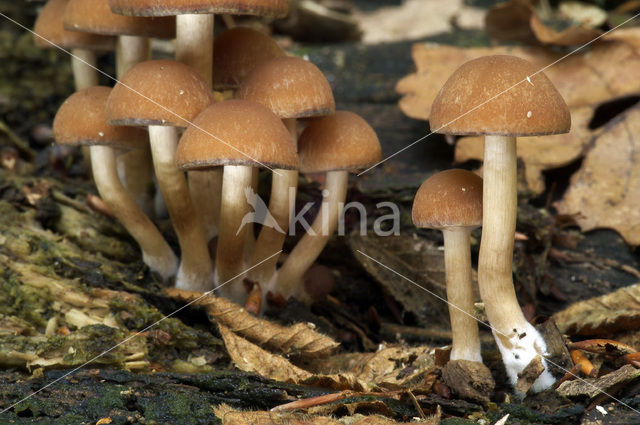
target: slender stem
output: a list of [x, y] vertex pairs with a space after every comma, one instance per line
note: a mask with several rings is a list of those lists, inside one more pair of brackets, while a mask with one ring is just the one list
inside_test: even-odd
[[451, 227], [443, 230], [445, 253], [445, 261], [447, 300], [450, 304], [449, 311], [452, 333], [452, 341], [451, 360], [466, 360], [482, 362], [478, 328], [477, 322], [474, 317], [474, 303], [475, 299], [473, 290], [470, 248], [470, 228], [464, 227]]
[[336, 229], [346, 198], [348, 178], [348, 171], [328, 171], [326, 177], [325, 194], [322, 205], [309, 231], [303, 235], [278, 272], [277, 281], [277, 290], [286, 298], [294, 296], [305, 301], [309, 301], [304, 290], [302, 279], [304, 274], [317, 258]]
[[222, 168], [212, 169], [214, 170], [200, 171], [192, 171], [188, 172], [189, 190], [195, 211], [199, 221], [202, 224], [207, 242], [214, 238], [218, 234], [218, 230], [220, 211], [221, 195], [223, 172]]
[[[247, 230], [255, 222], [255, 213], [250, 213], [249, 201], [253, 199], [251, 189], [252, 171], [253, 167], [244, 165], [226, 165], [224, 171], [222, 189], [222, 198], [220, 214], [220, 222], [225, 224], [219, 230], [216, 260], [216, 275], [218, 284], [224, 283], [242, 273], [245, 265], [243, 253]], [[246, 294], [240, 282], [242, 277], [228, 283], [219, 291], [225, 296], [237, 302], [244, 302]]]
[[483, 173], [483, 231], [479, 256], [479, 282], [481, 296], [484, 302], [487, 315], [492, 326], [500, 332], [510, 336], [515, 326], [527, 323], [516, 298], [512, 277], [512, 263], [517, 211], [517, 174], [516, 141], [515, 137], [499, 136], [486, 136]]
[[192, 68], [212, 87], [213, 54], [214, 14], [186, 14], [176, 16], [176, 60], [186, 64]]
[[[298, 171], [278, 169], [272, 176], [272, 183], [269, 207], [269, 211], [280, 228], [280, 230], [273, 227], [263, 226], [260, 232], [257, 243], [251, 257], [250, 264], [255, 265], [282, 249], [284, 244], [289, 225], [290, 218], [294, 212], [295, 204], [295, 198], [298, 180]], [[275, 256], [250, 272], [250, 279], [260, 283], [263, 287], [263, 294], [266, 295], [267, 291], [275, 288], [268, 287], [273, 284], [272, 279], [275, 274], [279, 256]], [[289, 131], [294, 141], [297, 141], [297, 124], [295, 118], [282, 120]]]
[[291, 209], [295, 204], [295, 199], [298, 177], [297, 170], [276, 169], [272, 176], [271, 194], [269, 204], [269, 212], [278, 227], [272, 226], [273, 223], [263, 223], [257, 242], [251, 256], [250, 265], [255, 265], [270, 257], [272, 257], [253, 269], [249, 274], [249, 278], [260, 283], [265, 294], [270, 289], [268, 285], [275, 273], [278, 257], [272, 255], [282, 250], [289, 227]]
[[98, 85], [99, 81], [97, 69], [97, 60], [95, 52], [90, 50], [84, 49], [76, 48], [72, 50], [72, 57], [71, 62], [76, 91], [78, 91]]
[[[152, 196], [149, 189], [153, 184], [153, 169], [150, 148], [122, 152], [116, 159], [119, 176], [124, 186], [134, 199], [140, 208], [149, 216], [155, 216]], [[121, 35], [117, 38], [116, 51], [116, 75], [119, 80], [133, 66], [150, 58], [150, 43], [147, 37]]]
[[151, 270], [157, 272], [165, 281], [175, 275], [178, 265], [177, 258], [159, 231], [146, 215], [140, 209], [121, 184], [116, 171], [115, 151], [107, 146], [91, 145], [93, 174], [96, 186], [102, 198], [114, 215], [138, 243], [142, 251], [143, 261], [149, 266]]
[[[71, 50], [72, 55], [71, 62], [72, 71], [74, 80], [76, 92], [90, 87], [97, 86], [99, 83], [97, 68], [97, 60], [95, 51], [80, 48], [76, 48]], [[81, 149], [84, 162], [87, 168], [91, 170], [90, 148], [84, 145]]]
[[176, 127], [166, 126], [150, 126], [149, 131], [154, 167], [160, 189], [164, 198], [172, 222], [181, 247], [181, 262], [176, 281], [176, 288], [200, 291], [206, 291], [212, 289], [214, 284], [212, 265], [202, 226], [198, 221], [192, 204], [184, 173], [175, 166], [175, 153], [178, 141], [178, 133]]

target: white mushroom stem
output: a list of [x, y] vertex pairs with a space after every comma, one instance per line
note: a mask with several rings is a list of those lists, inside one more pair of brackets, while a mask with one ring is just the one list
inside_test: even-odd
[[221, 196], [220, 192], [222, 186], [223, 172], [222, 168], [204, 171], [192, 171], [188, 172], [189, 191], [197, 217], [202, 225], [206, 240], [209, 241], [218, 235], [218, 230], [220, 211]]
[[99, 83], [97, 68], [96, 52], [86, 49], [76, 48], [71, 50], [72, 56], [71, 62], [76, 91], [83, 90], [90, 87], [97, 86]]
[[[150, 217], [155, 216], [153, 200], [150, 189], [153, 184], [153, 169], [150, 148], [144, 148], [122, 153], [116, 157], [119, 176], [124, 186], [142, 210]], [[133, 66], [150, 58], [150, 42], [147, 37], [122, 35], [117, 38], [116, 51], [116, 75], [119, 80]]]
[[[250, 263], [252, 254], [254, 250], [256, 243], [256, 238], [253, 225], [247, 229], [243, 256], [245, 263]], [[259, 171], [260, 171], [258, 167], [252, 167], [252, 181], [251, 186], [253, 193], [257, 196], [259, 189]], [[263, 295], [267, 292], [263, 291]]]
[[144, 262], [149, 266], [152, 271], [157, 272], [164, 281], [175, 275], [178, 265], [178, 260], [160, 232], [150, 220], [140, 209], [121, 184], [116, 171], [116, 163], [114, 150], [109, 146], [91, 145], [92, 166], [95, 183], [101, 197], [113, 214], [140, 246]]
[[326, 181], [322, 205], [310, 229], [303, 236], [291, 252], [278, 272], [276, 288], [285, 298], [293, 296], [306, 302], [311, 301], [304, 290], [303, 279], [304, 274], [318, 257], [331, 236], [335, 232], [346, 198], [348, 179], [348, 171], [344, 170], [326, 172]]
[[269, 290], [273, 290], [269, 285], [275, 273], [279, 256], [273, 255], [282, 250], [289, 227], [291, 211], [295, 204], [295, 196], [298, 178], [298, 170], [275, 169], [272, 178], [272, 184], [269, 205], [269, 212], [279, 228], [269, 226], [270, 223], [265, 223], [261, 229], [250, 260], [252, 266], [260, 264], [249, 272], [249, 279], [256, 282], [260, 283], [264, 294]]
[[[71, 64], [75, 87], [76, 91], [84, 90], [90, 87], [97, 86], [99, 83], [97, 68], [97, 62], [96, 53], [92, 50], [77, 48], [71, 49]], [[89, 147], [83, 146], [81, 149], [84, 162], [88, 169], [90, 168], [91, 160]]]
[[155, 171], [159, 186], [163, 196], [181, 248], [181, 262], [176, 279], [176, 288], [203, 292], [212, 289], [214, 284], [212, 266], [207, 245], [201, 225], [198, 221], [192, 204], [184, 173], [175, 166], [175, 153], [178, 141], [178, 132], [176, 128], [171, 126], [149, 126], [150, 143]]
[[446, 278], [446, 288], [452, 334], [452, 347], [450, 355], [450, 360], [465, 360], [482, 362], [478, 328], [478, 324], [474, 317], [474, 304], [475, 300], [472, 282], [470, 246], [470, 227], [449, 227], [442, 230], [444, 238], [444, 251]]
[[[250, 260], [252, 266], [258, 264], [267, 258], [272, 257], [252, 270], [249, 275], [250, 279], [261, 284], [264, 298], [269, 290], [273, 291], [274, 277], [279, 256], [272, 256], [282, 250], [289, 227], [290, 217], [295, 211], [295, 199], [298, 181], [298, 170], [292, 170], [276, 169], [272, 175], [272, 184], [269, 205], [269, 211], [282, 231], [271, 227], [263, 226], [261, 230]], [[282, 120], [291, 135], [293, 140], [297, 142], [297, 129], [296, 118]]]
[[[480, 293], [496, 341], [512, 385], [516, 384], [518, 374], [538, 355], [542, 356], [546, 355], [546, 344], [540, 333], [526, 320], [517, 301], [512, 276], [512, 263], [517, 211], [517, 172], [516, 141], [515, 137], [503, 136], [485, 136], [485, 145], [483, 175], [483, 230], [479, 258], [478, 276]], [[552, 385], [555, 380], [548, 370], [546, 361], [542, 359], [546, 369], [535, 382], [532, 391], [540, 391]]]
[[[212, 87], [214, 26], [214, 14], [186, 14], [176, 16], [176, 60], [189, 66], [197, 72], [208, 84]], [[222, 169], [205, 172], [188, 172], [189, 184], [189, 189], [193, 200], [193, 204], [204, 230], [207, 241], [216, 236], [218, 231], [220, 208], [220, 194], [222, 183]]]
[[185, 14], [176, 16], [176, 60], [188, 65], [192, 68], [212, 87], [213, 54], [214, 28], [214, 14]]
[[220, 222], [225, 224], [219, 230], [216, 258], [216, 280], [218, 285], [225, 285], [219, 290], [222, 295], [236, 302], [243, 303], [246, 298], [246, 293], [241, 282], [243, 276], [239, 276], [243, 271], [245, 266], [243, 252], [246, 239], [246, 233], [255, 221], [255, 212], [251, 213], [248, 198], [253, 195], [251, 191], [252, 175], [252, 167], [245, 165], [225, 165], [224, 170], [222, 188], [222, 199], [220, 213]]

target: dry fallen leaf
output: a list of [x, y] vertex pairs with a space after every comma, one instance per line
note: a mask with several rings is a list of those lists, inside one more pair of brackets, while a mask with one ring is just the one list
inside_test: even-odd
[[640, 284], [635, 284], [598, 297], [574, 303], [564, 310], [552, 315], [562, 333], [573, 335], [610, 335], [617, 332], [628, 330], [636, 330], [640, 325]]
[[634, 46], [627, 41], [602, 41], [563, 59], [552, 66], [545, 68], [562, 58], [563, 54], [542, 48], [503, 46], [494, 47], [462, 48], [421, 43], [415, 44], [412, 49], [412, 54], [416, 67], [416, 72], [405, 77], [399, 81], [396, 87], [397, 92], [403, 95], [399, 103], [401, 110], [410, 117], [418, 119], [428, 119], [433, 100], [448, 77], [461, 65], [469, 60], [488, 55], [505, 54], [517, 56], [529, 61], [536, 67], [543, 70], [571, 108], [596, 104], [615, 98], [638, 93], [640, 89], [640, 55]]
[[[541, 193], [545, 190], [543, 171], [564, 166], [582, 156], [586, 147], [593, 136], [593, 132], [588, 126], [593, 114], [596, 105], [573, 108], [571, 110], [572, 124], [570, 133], [565, 134], [529, 137], [518, 137], [517, 142], [517, 154], [524, 164], [525, 179], [529, 190], [537, 194]], [[480, 137], [463, 137], [457, 141], [455, 149], [455, 161], [461, 163], [470, 160], [483, 160], [484, 150], [484, 139]]]
[[[230, 328], [234, 332], [259, 345], [264, 346], [273, 351], [302, 358], [313, 358], [326, 357], [340, 345], [327, 336], [321, 334], [314, 330], [312, 324], [300, 323], [287, 327], [281, 326], [254, 316], [238, 305], [226, 299], [209, 295], [193, 303], [204, 308], [212, 320]], [[186, 302], [190, 302], [201, 296], [201, 293], [170, 288], [166, 288], [166, 293], [171, 297]]]
[[640, 108], [635, 107], [606, 127], [600, 136], [593, 141], [593, 145], [587, 153], [580, 169], [572, 176], [570, 186], [561, 201], [555, 204], [559, 214], [572, 216], [583, 231], [599, 228], [610, 228], [619, 232], [629, 245], [640, 245], [640, 166]]
[[[581, 45], [590, 41], [601, 35], [602, 31], [592, 28], [599, 21], [592, 22], [587, 18], [579, 22], [574, 17], [584, 11], [585, 9], [563, 7], [560, 18], [565, 17], [570, 26], [559, 32], [544, 23], [537, 14], [528, 0], [512, 0], [494, 6], [488, 11], [485, 18], [486, 30], [490, 37], [499, 41], [518, 41], [529, 44], [540, 44], [560, 46], [566, 46]], [[565, 16], [571, 12], [574, 16]]]

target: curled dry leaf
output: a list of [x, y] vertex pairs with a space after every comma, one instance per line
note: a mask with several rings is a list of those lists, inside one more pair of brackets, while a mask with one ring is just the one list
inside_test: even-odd
[[638, 352], [635, 348], [618, 341], [606, 339], [590, 339], [568, 344], [568, 349], [575, 350], [577, 349], [593, 353], [602, 354], [606, 354], [615, 356], [619, 356]]
[[567, 397], [587, 396], [590, 398], [596, 397], [603, 392], [609, 392], [610, 389], [620, 384], [626, 383], [640, 377], [640, 370], [631, 365], [626, 365], [617, 370], [599, 378], [589, 378], [578, 380], [567, 381], [561, 384], [557, 390], [560, 395]]
[[[310, 324], [300, 323], [287, 327], [281, 326], [254, 316], [238, 305], [226, 299], [209, 295], [193, 303], [205, 309], [211, 320], [227, 327], [232, 331], [255, 343], [281, 354], [295, 356], [302, 358], [316, 358], [328, 356], [340, 345], [330, 338], [315, 331]], [[201, 297], [202, 293], [171, 288], [167, 288], [166, 293], [171, 297], [184, 302], [189, 302]]]
[[640, 89], [640, 81], [637, 77], [640, 73], [640, 56], [638, 50], [627, 41], [613, 40], [595, 43], [591, 46], [563, 59], [549, 68], [545, 68], [563, 57], [562, 53], [536, 47], [516, 47], [510, 46], [463, 48], [422, 43], [415, 44], [412, 49], [412, 54], [416, 67], [416, 72], [400, 80], [396, 86], [396, 91], [402, 95], [399, 105], [402, 111], [411, 118], [428, 120], [432, 103], [439, 90], [448, 78], [459, 66], [468, 61], [482, 56], [501, 54], [514, 55], [529, 61], [538, 69], [543, 69], [546, 74], [571, 108], [595, 104], [615, 98], [637, 93]]
[[[517, 142], [517, 154], [524, 164], [525, 179], [529, 190], [537, 194], [542, 193], [545, 189], [544, 179], [542, 172], [549, 169], [565, 166], [581, 156], [593, 136], [593, 132], [589, 128], [589, 123], [593, 115], [595, 105], [571, 108], [572, 127], [570, 132], [565, 134], [531, 137], [518, 137]], [[463, 137], [457, 141], [455, 149], [455, 161], [461, 163], [470, 160], [483, 160], [484, 150], [484, 139], [480, 137]]]
[[[590, 41], [602, 34], [602, 31], [592, 28], [596, 22], [579, 22], [571, 16], [559, 16], [565, 19], [564, 26], [568, 27], [561, 31], [557, 31], [544, 23], [536, 13], [529, 0], [513, 0], [493, 6], [485, 15], [485, 24], [488, 35], [492, 38], [499, 41], [517, 41], [529, 44], [539, 44], [561, 46], [581, 45]], [[564, 7], [563, 11], [572, 11]]]
[[629, 245], [640, 245], [640, 165], [640, 107], [634, 107], [611, 124], [593, 141], [593, 145], [587, 153], [580, 169], [572, 176], [570, 186], [561, 201], [555, 204], [559, 214], [572, 215], [583, 231], [599, 228], [610, 228], [619, 232]]
[[573, 335], [581, 335], [586, 336], [610, 334], [627, 330], [636, 330], [640, 325], [640, 284], [635, 284], [615, 291], [605, 295], [574, 303], [562, 311], [555, 313], [553, 317], [562, 333]]

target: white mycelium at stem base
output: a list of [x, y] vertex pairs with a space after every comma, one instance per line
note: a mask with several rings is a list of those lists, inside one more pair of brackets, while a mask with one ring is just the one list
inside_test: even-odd
[[181, 247], [181, 263], [176, 278], [176, 287], [182, 289], [197, 290], [203, 292], [212, 288], [213, 271], [202, 227], [198, 221], [190, 199], [186, 180], [183, 172], [178, 169], [175, 164], [175, 154], [178, 142], [177, 128], [170, 126], [149, 126], [149, 134], [155, 173]]
[[138, 243], [141, 249], [144, 263], [149, 266], [151, 270], [157, 272], [165, 281], [175, 275], [178, 264], [178, 260], [156, 227], [140, 209], [122, 185], [117, 175], [114, 149], [107, 146], [94, 145], [90, 147], [94, 180], [101, 197], [112, 213]]
[[[517, 376], [537, 355], [546, 356], [546, 344], [540, 333], [525, 319], [516, 297], [512, 277], [512, 255], [514, 243], [517, 209], [517, 170], [516, 137], [490, 135], [485, 136], [483, 208], [483, 230], [479, 258], [479, 288], [494, 336], [501, 353], [510, 381], [514, 386], [517, 381]], [[545, 370], [532, 387], [532, 391], [540, 391], [552, 385], [555, 380], [548, 370], [548, 366], [543, 358]]]
[[302, 282], [303, 275], [318, 257], [337, 227], [339, 219], [343, 209], [346, 198], [348, 179], [348, 171], [344, 170], [327, 172], [322, 205], [310, 229], [302, 237], [285, 261], [278, 273], [277, 282], [277, 290], [286, 298], [293, 296], [301, 300], [309, 301]]

